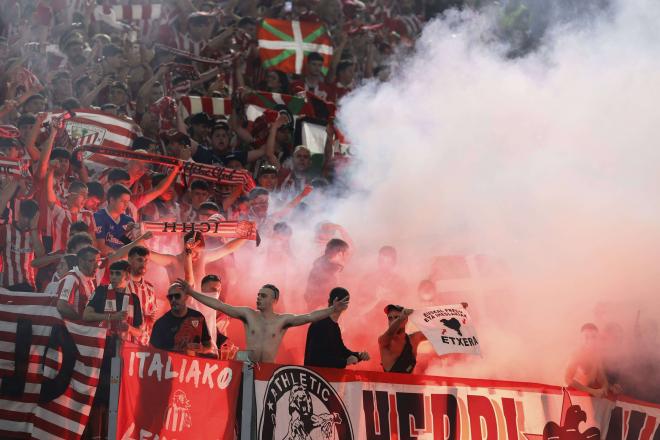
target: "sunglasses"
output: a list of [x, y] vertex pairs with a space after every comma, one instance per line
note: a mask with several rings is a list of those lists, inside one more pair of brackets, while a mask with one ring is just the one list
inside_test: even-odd
[[168, 294], [167, 297], [168, 301], [172, 301], [174, 299], [178, 300], [181, 299], [181, 294]]

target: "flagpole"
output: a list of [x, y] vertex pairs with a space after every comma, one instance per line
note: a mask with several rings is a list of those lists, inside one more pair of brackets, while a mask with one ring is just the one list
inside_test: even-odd
[[108, 415], [108, 439], [113, 440], [117, 438], [117, 432], [118, 410], [120, 384], [121, 368], [121, 354], [122, 342], [120, 338], [117, 338], [116, 343], [116, 349], [115, 356], [112, 358], [111, 363], [110, 389]]
[[254, 379], [254, 370], [255, 364], [249, 360], [250, 351], [242, 351], [237, 354], [236, 360], [243, 361], [242, 374], [243, 379], [242, 388], [241, 428], [241, 433], [240, 440], [256, 440], [256, 421]]

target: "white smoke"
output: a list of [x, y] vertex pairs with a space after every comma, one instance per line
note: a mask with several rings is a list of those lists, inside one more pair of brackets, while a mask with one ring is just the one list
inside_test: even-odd
[[[351, 176], [367, 190], [341, 204], [335, 218], [352, 232], [361, 251], [372, 252], [384, 243], [398, 246], [406, 273], [423, 276], [432, 255], [486, 253], [506, 260], [511, 273], [510, 296], [503, 296], [497, 311], [478, 301], [473, 312], [479, 314], [484, 356], [450, 374], [562, 382], [564, 364], [571, 349], [576, 346], [582, 322], [618, 320], [628, 330], [637, 307], [650, 318], [660, 310], [656, 294], [660, 281], [657, 263], [660, 253], [660, 204], [656, 201], [660, 180], [660, 151], [657, 132], [660, 121], [660, 4], [652, 0], [626, 0], [612, 6], [610, 13], [566, 26], [554, 26], [537, 52], [520, 59], [507, 59], [490, 30], [498, 18], [492, 14], [454, 13], [427, 24], [412, 56], [404, 57], [388, 83], [369, 83], [342, 101], [340, 120], [359, 160]], [[410, 303], [417, 296], [410, 291]]]

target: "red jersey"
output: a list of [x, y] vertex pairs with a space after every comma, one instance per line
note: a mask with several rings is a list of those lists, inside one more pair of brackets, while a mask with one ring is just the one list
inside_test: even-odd
[[69, 234], [70, 225], [78, 221], [82, 221], [87, 224], [90, 235], [94, 236], [96, 228], [92, 211], [82, 210], [74, 215], [70, 210], [54, 204], [52, 210], [50, 235], [53, 241], [52, 248], [53, 251], [66, 250]]
[[83, 312], [96, 288], [96, 281], [95, 277], [88, 277], [81, 273], [77, 266], [76, 266], [63, 277], [58, 287], [57, 293], [58, 299], [68, 302], [77, 313], [82, 317]]
[[34, 248], [30, 232], [20, 230], [13, 224], [4, 224], [0, 226], [0, 250], [2, 258], [2, 272], [0, 272], [0, 285], [5, 288], [20, 283], [26, 283], [34, 287], [35, 285], [35, 271], [30, 264], [34, 258]]
[[143, 345], [148, 345], [152, 329], [155, 321], [157, 309], [157, 305], [154, 285], [142, 279], [137, 281], [130, 279], [126, 287], [126, 291], [136, 295], [140, 302], [144, 326], [143, 338], [137, 342]]

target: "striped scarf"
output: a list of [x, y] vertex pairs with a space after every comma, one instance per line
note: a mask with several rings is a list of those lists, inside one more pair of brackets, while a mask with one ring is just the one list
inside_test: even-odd
[[[128, 311], [128, 316], [127, 323], [131, 326], [133, 325], [134, 313], [134, 307], [133, 296], [127, 289], [123, 295], [121, 311]], [[105, 301], [104, 309], [104, 313], [118, 312], [117, 303], [117, 293], [114, 288], [108, 288]], [[119, 321], [111, 321], [109, 324], [109, 328], [113, 334], [119, 333]]]

